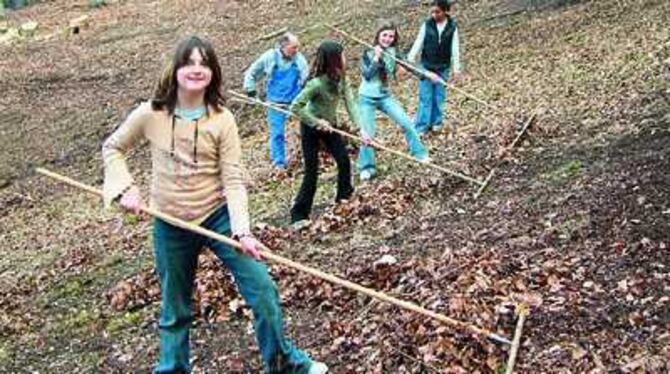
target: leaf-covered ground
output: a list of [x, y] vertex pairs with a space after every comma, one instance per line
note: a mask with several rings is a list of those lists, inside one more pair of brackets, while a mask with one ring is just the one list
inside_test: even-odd
[[[517, 367], [518, 372], [669, 372], [670, 352], [670, 31], [670, 3], [660, 0], [603, 0], [519, 13], [519, 1], [464, 1], [459, 14], [469, 80], [460, 88], [498, 107], [496, 112], [452, 91], [449, 99], [451, 123], [460, 130], [454, 135], [433, 134], [426, 138], [436, 163], [483, 179], [495, 167], [491, 187], [477, 200], [472, 185], [380, 153], [380, 178], [357, 186], [357, 194], [348, 204], [333, 206], [335, 176], [332, 162], [324, 164], [313, 226], [302, 234], [287, 231], [288, 210], [302, 178], [296, 135], [290, 135], [293, 164], [288, 176], [274, 175], [268, 167], [264, 113], [259, 108], [231, 104], [243, 133], [247, 164], [254, 179], [251, 202], [257, 232], [277, 253], [506, 336], [514, 333], [516, 304], [530, 305]], [[156, 359], [159, 297], [150, 242], [151, 219], [102, 211], [99, 200], [35, 175], [33, 168], [41, 165], [97, 186], [101, 183], [100, 143], [136, 103], [149, 97], [163, 60], [182, 36], [195, 32], [211, 38], [221, 55], [227, 88], [239, 88], [243, 69], [273, 42], [262, 37], [287, 26], [300, 34], [308, 58], [323, 37], [342, 38], [314, 25], [325, 20], [370, 41], [378, 18], [392, 17], [401, 24], [402, 45], [408, 46], [428, 8], [413, 1], [262, 1], [254, 2], [217, 1], [159, 2], [111, 1], [104, 7], [89, 11], [85, 1], [44, 2], [10, 14], [7, 22], [14, 26], [33, 19], [40, 24], [36, 36], [0, 47], [0, 261], [0, 372], [148, 372]], [[288, 332], [298, 345], [340, 373], [500, 372], [504, 369], [508, 348], [284, 268], [272, 266], [285, 306]], [[228, 276], [210, 255], [202, 256], [196, 295], [198, 318], [193, 333], [193, 366], [197, 372], [259, 372], [260, 362], [250, 326], [250, 316]], [[404, 141], [390, 122], [380, 118], [381, 140], [396, 149], [404, 149]], [[416, 106], [416, 81], [396, 84], [396, 93], [411, 113]], [[149, 163], [146, 150], [137, 150], [130, 159], [140, 184], [145, 185]], [[88, 13], [89, 25], [67, 38], [62, 30], [70, 20]], [[346, 41], [353, 82], [357, 82], [360, 46]], [[517, 148], [507, 148], [523, 124], [535, 112], [536, 118]]]

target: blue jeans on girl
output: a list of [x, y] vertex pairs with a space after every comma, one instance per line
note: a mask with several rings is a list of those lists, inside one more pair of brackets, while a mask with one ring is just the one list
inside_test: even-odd
[[[251, 258], [222, 243], [177, 227], [159, 219], [155, 219], [153, 237], [157, 271], [159, 276], [161, 292], [161, 310], [159, 323], [160, 339], [160, 351], [159, 364], [154, 373], [190, 372], [189, 357], [189, 332], [193, 318], [191, 303], [198, 256], [203, 247], [208, 247], [233, 274], [240, 293], [253, 311], [256, 337], [267, 373], [307, 373], [311, 364], [310, 358], [304, 353], [293, 346], [284, 335], [282, 314], [277, 287], [270, 277], [266, 265]], [[230, 235], [230, 225], [227, 207], [223, 205], [200, 225], [207, 229], [225, 235]]]
[[[396, 99], [390, 95], [386, 95], [378, 98], [373, 98], [362, 95], [359, 95], [359, 108], [361, 116], [361, 128], [369, 137], [374, 137], [376, 132], [376, 124], [375, 117], [377, 109], [383, 112], [387, 115], [402, 129], [411, 155], [420, 159], [427, 157], [428, 153], [421, 141], [410, 119]], [[373, 176], [376, 170], [375, 161], [375, 153], [373, 147], [361, 146], [358, 159], [358, 167], [360, 172], [368, 170]]]
[[[445, 117], [444, 113], [447, 97], [447, 91], [445, 86], [439, 83], [433, 83], [430, 79], [422, 78], [419, 83], [419, 102], [415, 122], [416, 129], [419, 134], [423, 134], [427, 132], [432, 128], [436, 130], [442, 128]], [[434, 71], [447, 82], [449, 75], [448, 70]]]

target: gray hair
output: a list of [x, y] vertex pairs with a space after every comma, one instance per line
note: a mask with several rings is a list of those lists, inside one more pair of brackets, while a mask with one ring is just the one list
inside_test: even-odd
[[299, 43], [298, 39], [296, 35], [290, 32], [286, 32], [277, 39], [277, 47], [281, 49], [282, 48], [283, 48], [292, 42], [294, 42]]

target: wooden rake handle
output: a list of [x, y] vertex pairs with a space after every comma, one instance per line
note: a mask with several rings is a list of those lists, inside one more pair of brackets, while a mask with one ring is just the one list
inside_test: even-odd
[[517, 307], [518, 311], [518, 317], [515, 332], [510, 350], [506, 367], [505, 374], [512, 374], [518, 353], [519, 349], [523, 325], [529, 314], [529, 308], [526, 304], [522, 304]]
[[[276, 263], [298, 270], [316, 277], [351, 290], [394, 305], [406, 310], [412, 311], [477, 335], [484, 336], [494, 341], [505, 344], [511, 344], [510, 340], [483, 328], [461, 321], [453, 319], [445, 315], [428, 310], [413, 303], [401, 300], [378, 291], [357, 284], [308, 266], [303, 265], [273, 253], [263, 244], [260, 251], [261, 256]], [[149, 207], [143, 207], [142, 211], [148, 214], [161, 219], [176, 226], [224, 243], [235, 248], [241, 248], [240, 243], [228, 237], [174, 217]], [[42, 168], [36, 168], [38, 173], [95, 195], [102, 197], [102, 191], [90, 186]]]
[[[415, 162], [432, 168], [474, 184], [480, 188], [485, 183], [476, 179], [466, 175], [429, 162], [423, 162], [412, 156], [407, 154], [387, 147], [375, 141], [370, 141], [369, 145], [374, 148], [388, 152], [413, 162]], [[280, 106], [270, 103], [265, 102], [256, 98], [251, 98], [233, 90], [228, 90], [227, 92], [235, 97], [232, 99], [247, 103], [261, 105], [266, 107], [291, 116], [297, 117], [296, 114]], [[331, 126], [330, 131], [364, 144], [365, 144], [362, 138]]]

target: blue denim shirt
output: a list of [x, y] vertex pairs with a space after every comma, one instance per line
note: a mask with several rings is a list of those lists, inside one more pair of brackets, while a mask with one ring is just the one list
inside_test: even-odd
[[[361, 69], [362, 77], [361, 84], [359, 88], [359, 94], [367, 97], [378, 98], [386, 96], [390, 94], [388, 84], [388, 80], [395, 78], [396, 68], [396, 62], [385, 53], [379, 62], [374, 62], [374, 51], [369, 49], [364, 52], [361, 61]], [[383, 70], [385, 70], [388, 77], [386, 84], [382, 81], [381, 76]], [[394, 48], [386, 48], [385, 51], [395, 56], [396, 52]]]
[[[381, 98], [392, 94], [388, 84], [391, 80], [396, 78], [397, 69], [398, 65], [396, 61], [387, 54], [383, 54], [379, 62], [374, 62], [374, 51], [370, 49], [364, 52], [361, 61], [361, 69], [362, 77], [361, 84], [359, 88], [359, 95], [365, 96], [371, 98]], [[394, 47], [390, 47], [384, 50], [389, 54], [404, 62], [407, 62], [406, 57], [398, 53]], [[419, 72], [407, 68], [408, 72], [420, 77], [425, 70], [421, 67], [415, 67]], [[382, 69], [386, 71], [387, 77], [386, 83], [383, 82], [381, 78]]]

